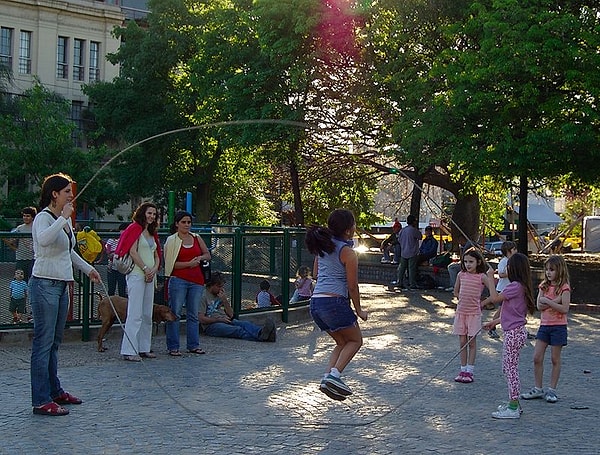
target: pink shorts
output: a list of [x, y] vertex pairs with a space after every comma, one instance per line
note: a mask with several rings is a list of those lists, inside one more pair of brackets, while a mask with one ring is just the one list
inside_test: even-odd
[[482, 315], [476, 315], [456, 313], [453, 326], [453, 335], [460, 335], [475, 336], [479, 332], [482, 327]]

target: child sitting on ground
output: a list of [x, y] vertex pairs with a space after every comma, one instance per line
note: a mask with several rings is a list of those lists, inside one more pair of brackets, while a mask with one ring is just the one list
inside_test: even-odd
[[305, 266], [301, 266], [297, 272], [296, 279], [294, 284], [295, 288], [295, 291], [290, 301], [292, 303], [310, 300], [312, 295], [314, 286], [314, 282], [311, 275], [311, 271], [309, 267]]
[[280, 305], [280, 301], [270, 292], [270, 284], [268, 280], [263, 280], [260, 284], [260, 290], [257, 295], [255, 300], [258, 308], [265, 308], [269, 307], [273, 305]]

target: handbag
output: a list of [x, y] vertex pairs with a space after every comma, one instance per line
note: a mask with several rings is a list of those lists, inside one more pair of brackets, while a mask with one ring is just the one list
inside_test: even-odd
[[114, 256], [113, 259], [113, 268], [119, 272], [126, 275], [130, 273], [133, 269], [135, 264], [129, 253], [128, 253], [120, 257]]
[[[128, 252], [122, 256], [113, 256], [113, 268], [119, 272], [125, 275], [129, 274], [135, 266], [135, 264], [133, 260]], [[133, 244], [137, 247], [139, 240], [135, 240], [137, 241]]]

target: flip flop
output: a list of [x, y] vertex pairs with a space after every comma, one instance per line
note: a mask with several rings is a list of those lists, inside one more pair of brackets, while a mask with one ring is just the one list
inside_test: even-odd
[[200, 348], [196, 348], [194, 349], [188, 350], [189, 353], [200, 354], [206, 354], [206, 352]]
[[177, 350], [173, 350], [175, 351], [169, 351], [169, 355], [172, 356], [182, 356], [181, 352]]

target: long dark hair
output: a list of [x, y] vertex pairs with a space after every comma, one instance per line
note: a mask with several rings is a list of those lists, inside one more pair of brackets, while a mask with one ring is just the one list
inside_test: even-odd
[[464, 264], [464, 257], [469, 256], [473, 257], [477, 262], [476, 273], [485, 273], [487, 270], [487, 264], [481, 252], [475, 247], [471, 247], [463, 253], [460, 264], [462, 272], [467, 270]]
[[527, 305], [528, 313], [533, 314], [536, 308], [533, 296], [533, 291], [531, 275], [530, 263], [526, 255], [519, 253], [514, 253], [508, 260], [507, 267], [508, 277], [509, 281], [514, 282], [514, 281], [518, 282], [523, 286]]
[[355, 224], [355, 218], [351, 211], [344, 209], [337, 209], [332, 211], [328, 218], [328, 226], [324, 227], [313, 225], [307, 230], [305, 241], [306, 246], [309, 252], [314, 255], [324, 256], [325, 253], [330, 254], [335, 250], [335, 245], [333, 241], [333, 237], [342, 238], [345, 232]]
[[186, 216], [190, 218], [190, 221], [194, 220], [192, 216], [189, 212], [182, 210], [175, 212], [173, 223], [171, 225], [170, 230], [171, 234], [177, 232], [177, 226], [176, 224], [182, 220]]
[[53, 199], [52, 194], [54, 191], [59, 192], [68, 186], [73, 181], [69, 175], [62, 173], [57, 173], [47, 176], [44, 180], [41, 187], [40, 204], [40, 210], [42, 210], [50, 205]]
[[147, 227], [148, 232], [152, 235], [157, 231], [158, 227], [158, 208], [154, 203], [150, 202], [144, 202], [136, 209], [133, 215], [132, 220], [136, 222], [142, 226], [145, 226], [146, 220], [145, 213], [147, 209], [151, 207], [157, 209], [157, 215], [153, 223], [149, 224]]

